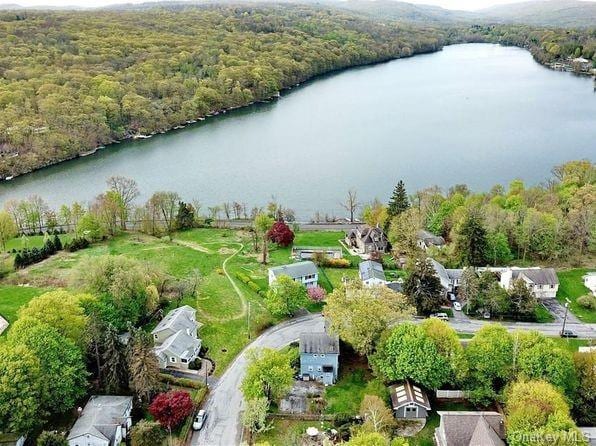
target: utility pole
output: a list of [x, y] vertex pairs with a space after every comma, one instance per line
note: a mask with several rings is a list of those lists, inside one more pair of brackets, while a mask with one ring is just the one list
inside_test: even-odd
[[569, 303], [570, 303], [569, 299], [566, 298], [565, 308], [565, 312], [563, 322], [561, 333], [561, 335], [564, 335], [567, 317], [568, 313]]
[[250, 320], [250, 311], [251, 305], [250, 301], [246, 303], [248, 304], [247, 312], [247, 329], [248, 337], [249, 341], [251, 339]]

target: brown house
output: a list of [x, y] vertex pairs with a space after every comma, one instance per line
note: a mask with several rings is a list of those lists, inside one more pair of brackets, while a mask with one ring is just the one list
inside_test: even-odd
[[367, 225], [360, 225], [346, 233], [345, 242], [348, 246], [355, 249], [360, 254], [369, 254], [373, 252], [387, 252], [388, 242], [386, 235], [380, 228]]

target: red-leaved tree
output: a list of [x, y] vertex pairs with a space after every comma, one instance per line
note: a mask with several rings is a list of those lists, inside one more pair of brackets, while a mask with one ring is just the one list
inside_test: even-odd
[[267, 233], [267, 237], [273, 242], [283, 247], [289, 246], [293, 242], [294, 238], [294, 233], [286, 223], [282, 221], [276, 221]]
[[158, 394], [149, 406], [149, 411], [154, 418], [164, 427], [169, 430], [173, 429], [185, 420], [193, 412], [193, 403], [190, 394], [184, 391], [170, 391], [170, 392]]

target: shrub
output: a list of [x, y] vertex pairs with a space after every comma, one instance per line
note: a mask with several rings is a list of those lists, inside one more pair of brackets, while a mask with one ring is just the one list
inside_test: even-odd
[[169, 374], [165, 373], [160, 373], [160, 377], [161, 381], [174, 386], [189, 388], [194, 389], [200, 389], [204, 387], [204, 385], [202, 382], [186, 378], [179, 378]]
[[90, 244], [90, 243], [86, 238], [82, 237], [76, 237], [71, 240], [71, 241], [64, 244], [64, 249], [68, 251], [69, 252], [73, 252], [78, 251], [78, 250], [87, 248]]
[[163, 426], [168, 429], [174, 428], [179, 425], [192, 413], [194, 406], [192, 399], [189, 393], [185, 391], [171, 391], [166, 393], [162, 393], [156, 396], [149, 407], [149, 411], [154, 418]]
[[587, 309], [596, 310], [596, 297], [593, 295], [585, 295], [578, 298], [577, 299], [577, 303], [582, 307]]
[[347, 268], [351, 266], [351, 262], [347, 259], [341, 258], [337, 259], [333, 258], [328, 260], [327, 264], [325, 266], [333, 268]]
[[311, 287], [307, 289], [307, 291], [309, 298], [315, 302], [320, 302], [324, 300], [326, 296], [326, 290], [319, 286], [314, 286], [316, 287]]
[[132, 427], [131, 434], [131, 442], [132, 446], [157, 446], [163, 444], [166, 438], [166, 433], [158, 423], [152, 421], [140, 420], [136, 425]]

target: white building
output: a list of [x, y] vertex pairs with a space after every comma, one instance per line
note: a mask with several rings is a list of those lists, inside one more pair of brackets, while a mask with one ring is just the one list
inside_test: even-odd
[[583, 280], [584, 284], [591, 292], [591, 293], [596, 295], [596, 272], [588, 272], [587, 274], [583, 276]]
[[383, 267], [380, 263], [370, 260], [360, 262], [359, 267], [359, 273], [360, 279], [365, 286], [386, 285], [387, 282]]
[[559, 287], [559, 281], [554, 268], [539, 268], [541, 267], [525, 268], [512, 267], [503, 269], [500, 274], [500, 285], [506, 289], [510, 289], [513, 285], [514, 281], [522, 279], [525, 282], [528, 288], [534, 295], [537, 299], [555, 298]]
[[455, 292], [460, 285], [463, 269], [446, 269], [442, 264], [431, 258], [430, 260], [433, 267], [435, 271], [436, 275], [440, 280], [441, 284], [445, 291], [451, 293]]
[[155, 347], [154, 350], [159, 362], [160, 367], [164, 369], [170, 367], [182, 369], [188, 369], [190, 363], [194, 361], [199, 355], [202, 343], [198, 336], [198, 330], [201, 325], [196, 319], [196, 310], [188, 305], [184, 305], [169, 312], [159, 323], [152, 332]]
[[131, 411], [132, 409], [132, 397], [126, 396], [116, 396], [105, 395], [101, 396], [91, 396], [80, 416], [75, 423], [70, 432], [67, 439], [70, 446], [119, 446], [127, 436], [127, 434], [132, 425]]
[[301, 283], [308, 288], [317, 286], [318, 282], [318, 270], [316, 265], [311, 261], [304, 261], [271, 268], [268, 271], [269, 283], [270, 287], [280, 276], [288, 276], [293, 280]]

